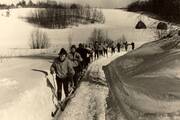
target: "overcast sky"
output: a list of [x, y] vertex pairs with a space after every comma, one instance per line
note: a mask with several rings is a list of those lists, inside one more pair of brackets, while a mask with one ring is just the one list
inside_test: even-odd
[[[91, 6], [100, 7], [107, 8], [111, 8], [124, 7], [128, 4], [132, 2], [133, 1], [137, 1], [135, 0], [56, 0], [54, 1], [61, 2], [59, 1], [64, 2], [69, 2], [78, 3], [89, 4]], [[20, 0], [0, 0], [0, 3], [7, 3], [5, 4], [17, 3], [18, 1], [22, 1]], [[42, 1], [48, 1], [46, 0], [32, 0], [33, 2]], [[26, 0], [24, 1], [28, 1], [30, 0]]]

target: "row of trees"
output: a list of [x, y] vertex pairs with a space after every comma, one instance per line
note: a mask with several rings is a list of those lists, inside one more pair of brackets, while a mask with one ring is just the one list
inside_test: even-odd
[[[5, 4], [0, 4], [0, 9], [8, 9], [21, 7], [26, 8], [30, 8], [28, 7], [35, 8], [59, 8], [63, 9], [70, 8], [76, 8], [81, 7], [80, 5], [73, 3], [74, 4], [69, 3], [63, 4], [65, 3], [58, 3], [54, 0], [52, 0], [40, 1], [35, 3], [31, 0], [30, 0], [27, 2], [24, 0], [20, 0], [18, 3], [14, 4], [13, 3], [9, 5]], [[89, 7], [88, 4], [87, 7]]]
[[108, 36], [108, 32], [104, 30], [96, 28], [95, 28], [91, 34], [87, 42], [88, 43], [94, 45], [96, 41], [97, 42], [99, 43], [97, 44], [102, 44], [107, 43], [109, 47], [110, 46], [113, 45], [114, 41]]
[[180, 18], [180, 1], [178, 0], [147, 0], [145, 1], [137, 1], [129, 5], [128, 8], [129, 11], [144, 11], [152, 13], [157, 15], [164, 19], [169, 21], [172, 22], [179, 22]]
[[[104, 43], [108, 44], [109, 48], [110, 47], [115, 43], [120, 43], [122, 45], [127, 41], [125, 36], [123, 35], [118, 39], [117, 40], [113, 40], [108, 36], [108, 32], [106, 30], [95, 28], [92, 32], [86, 43], [92, 45], [94, 45], [97, 41], [100, 44], [104, 44]], [[50, 44], [51, 46], [50, 40], [47, 33], [39, 29], [36, 29], [32, 31], [30, 35], [29, 41], [29, 45], [31, 49], [46, 49], [50, 47]], [[71, 34], [69, 34], [68, 38], [69, 48], [71, 47], [73, 39]]]
[[42, 27], [49, 28], [64, 28], [68, 26], [69, 25], [87, 24], [92, 23], [104, 23], [105, 21], [104, 15], [103, 14], [101, 10], [99, 9], [87, 7], [85, 7], [78, 5], [78, 6], [74, 4], [74, 7], [73, 4], [70, 8], [66, 6], [62, 6], [65, 8], [53, 8], [37, 9], [33, 12], [31, 13], [30, 17], [27, 17], [27, 21], [31, 23], [33, 23]]
[[38, 29], [36, 29], [32, 31], [30, 35], [29, 41], [29, 45], [31, 49], [44, 49], [50, 47], [50, 40], [46, 32], [42, 31]]
[[34, 3], [30, 0], [27, 2], [23, 0], [21, 2], [20, 0], [17, 4], [13, 4], [13, 3], [9, 5], [5, 4], [0, 4], [0, 9], [8, 9], [20, 7], [34, 7], [39, 5]]

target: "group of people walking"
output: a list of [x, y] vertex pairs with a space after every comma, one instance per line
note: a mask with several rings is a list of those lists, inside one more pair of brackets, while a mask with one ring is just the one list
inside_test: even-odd
[[134, 42], [130, 43], [128, 43], [127, 41], [123, 43], [118, 42], [116, 43], [114, 42], [110, 44], [106, 43], [106, 42], [98, 44], [100, 43], [96, 42], [95, 41], [94, 50], [94, 58], [95, 60], [99, 58], [99, 56], [107, 56], [108, 58], [108, 51], [110, 48], [111, 54], [113, 54], [117, 51], [118, 52], [120, 52], [122, 48], [125, 48], [125, 51], [128, 51], [128, 46], [130, 45], [132, 46], [132, 50], [136, 49], [135, 48], [135, 44]]
[[52, 74], [56, 74], [57, 93], [57, 98], [59, 102], [61, 102], [62, 92], [62, 85], [63, 85], [65, 96], [67, 97], [71, 91], [75, 91], [75, 90], [78, 86], [79, 81], [84, 71], [85, 70], [86, 70], [90, 62], [90, 57], [91, 51], [85, 48], [83, 48], [85, 47], [81, 44], [80, 43], [78, 48], [74, 45], [71, 46], [69, 54], [63, 47], [60, 51], [57, 58], [55, 58], [50, 68], [50, 73]]
[[[122, 46], [120, 43], [117, 43], [117, 45], [112, 44], [111, 46], [105, 42], [104, 43], [100, 43], [96, 42], [93, 44], [85, 45], [81, 43], [79, 45], [77, 49], [76, 45], [72, 45], [70, 48], [70, 52], [68, 53], [63, 47], [58, 54], [59, 56], [56, 58], [54, 60], [50, 68], [50, 72], [53, 76], [54, 73], [56, 75], [57, 93], [57, 98], [59, 102], [61, 102], [62, 92], [62, 86], [63, 84], [64, 91], [66, 98], [72, 91], [74, 92], [78, 86], [80, 80], [83, 75], [88, 67], [89, 64], [94, 60], [98, 59], [100, 55], [101, 56], [107, 56], [108, 58], [108, 49], [111, 48], [111, 52], [114, 53], [116, 48], [119, 53]], [[128, 42], [124, 43], [125, 49], [126, 50], [127, 50]], [[132, 47], [133, 50], [135, 46], [133, 43], [131, 43]]]

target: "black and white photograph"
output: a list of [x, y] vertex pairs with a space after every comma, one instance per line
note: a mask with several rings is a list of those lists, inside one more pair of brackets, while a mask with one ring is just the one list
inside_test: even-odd
[[180, 0], [0, 0], [0, 120], [180, 120]]

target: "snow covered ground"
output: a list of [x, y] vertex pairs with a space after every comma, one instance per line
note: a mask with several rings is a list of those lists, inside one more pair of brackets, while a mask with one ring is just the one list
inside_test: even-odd
[[[49, 68], [51, 59], [46, 59], [24, 58], [11, 58], [2, 63], [0, 63], [0, 87], [0, 119], [3, 120], [25, 120], [23, 119], [30, 120], [48, 120], [48, 116], [49, 112], [53, 109], [53, 106], [51, 100], [51, 94], [49, 89], [47, 89], [45, 80], [41, 79], [44, 77], [42, 73], [35, 72], [31, 69], [37, 69], [48, 70]], [[47, 114], [47, 116], [45, 115], [43, 114]]]
[[[180, 91], [179, 72], [179, 57], [180, 59], [179, 43], [180, 37], [177, 35], [169, 38], [162, 39], [148, 43], [144, 44], [139, 48], [117, 59], [110, 64], [104, 68], [111, 93], [110, 92], [111, 97], [115, 98], [116, 105], [119, 107], [128, 120], [135, 120], [133, 119], [142, 120], [180, 120], [180, 106], [179, 108], [180, 102], [179, 96]], [[115, 113], [118, 114], [117, 110]]]
[[[139, 14], [127, 12], [121, 10], [105, 9], [104, 9], [102, 10], [105, 16], [106, 20], [105, 24], [91, 24], [87, 25], [71, 26], [69, 28], [63, 29], [49, 29], [39, 28], [47, 33], [53, 48], [54, 47], [58, 48], [56, 47], [68, 46], [68, 39], [71, 34], [72, 39], [73, 37], [72, 43], [77, 44], [80, 42], [86, 42], [90, 36], [90, 35], [94, 28], [101, 28], [107, 31], [109, 37], [115, 40], [119, 39], [123, 34], [128, 39], [126, 40], [130, 42], [134, 41], [136, 44], [136, 46], [140, 46], [143, 43], [154, 40], [154, 30], [152, 29], [141, 30], [137, 30], [134, 28], [136, 24], [140, 19]], [[11, 9], [10, 12], [10, 16], [8, 17], [5, 16], [6, 12], [6, 10], [0, 10], [0, 44], [0, 50], [2, 51], [6, 51], [3, 49], [11, 48], [9, 49], [16, 48], [16, 49], [23, 48], [28, 49], [29, 47], [28, 43], [30, 36], [31, 32], [35, 29], [37, 29], [37, 27], [32, 24], [27, 23], [24, 19], [20, 19], [23, 17], [29, 16], [31, 12], [35, 10], [36, 9], [26, 8], [20, 8], [18, 9]], [[157, 21], [142, 15], [141, 18], [147, 25], [150, 29], [153, 25], [154, 27], [158, 23], [152, 24]], [[14, 52], [12, 54], [13, 49], [5, 56], [15, 54]], [[19, 53], [20, 54], [22, 54], [22, 50], [26, 54], [26, 50], [21, 49], [21, 53]], [[1, 53], [0, 51], [0, 55], [3, 54], [3, 56], [6, 52]], [[17, 52], [16, 55], [18, 55], [18, 52], [14, 51]]]
[[97, 60], [90, 65], [85, 76], [82, 81], [82, 82], [79, 87], [75, 96], [62, 114], [59, 120], [105, 120], [106, 118], [106, 109], [107, 105], [106, 103], [106, 99], [108, 95], [109, 90], [107, 86], [105, 77], [104, 73], [102, 69], [102, 66], [109, 64], [110, 62], [118, 57], [126, 53], [124, 52], [120, 52], [122, 53], [117, 53], [112, 56], [111, 55], [107, 58], [108, 57], [103, 57]]
[[[43, 74], [31, 70], [33, 69], [48, 70], [51, 63], [53, 57], [49, 59], [50, 58], [28, 58], [12, 58], [0, 65], [1, 69], [0, 74], [2, 75], [0, 76], [1, 88], [0, 87], [1, 92], [0, 99], [1, 97], [0, 106], [0, 120], [23, 120], [25, 119], [30, 120], [47, 120], [51, 119], [51, 113], [54, 109], [54, 106], [52, 102], [51, 96], [52, 94], [50, 90], [47, 86]], [[114, 59], [124, 54], [126, 52], [122, 52], [119, 54], [114, 54], [112, 57], [111, 55], [107, 58], [101, 58], [97, 60], [90, 65], [84, 78], [75, 96], [65, 110], [59, 119], [66, 120], [91, 120], [95, 118], [101, 120], [105, 120], [106, 106], [106, 98], [108, 94], [108, 90], [105, 78], [104, 72], [102, 71], [102, 67], [110, 62]], [[30, 75], [32, 77], [26, 77]], [[50, 77], [52, 81], [52, 77], [50, 76]], [[11, 66], [13, 67], [6, 67]]]
[[[72, 34], [73, 43], [84, 42], [87, 40], [94, 28], [101, 28], [107, 30], [108, 34], [111, 38], [115, 40], [119, 38], [124, 34], [128, 42], [134, 41], [137, 47], [147, 42], [154, 40], [154, 29], [136, 30], [134, 27], [138, 21], [139, 14], [132, 13], [119, 10], [115, 10], [107, 9], [103, 10], [106, 20], [105, 24], [101, 24], [81, 25], [74, 27], [63, 29], [49, 29], [39, 28], [48, 33], [48, 35], [52, 44], [51, 48], [47, 50], [30, 50], [28, 44], [29, 36], [32, 30], [36, 29], [36, 27], [18, 18], [29, 14], [27, 13], [33, 9], [12, 9], [10, 17], [4, 16], [5, 11], [3, 10], [0, 11], [1, 16], [0, 17], [0, 57], [32, 55], [32, 54], [47, 53], [56, 53], [62, 46], [67, 48], [68, 44], [68, 36]], [[46, 87], [45, 83], [42, 79], [43, 76], [39, 73], [32, 71], [32, 69], [36, 69], [49, 70], [50, 63], [53, 57], [47, 58], [41, 56], [36, 58], [32, 57], [25, 58], [21, 58], [3, 59], [3, 62], [0, 61], [0, 81], [1, 85], [0, 92], [0, 120], [25, 120], [23, 119], [31, 120], [50, 120], [50, 112], [54, 109], [52, 103], [50, 90]], [[75, 98], [73, 100], [62, 115], [62, 119], [78, 119], [82, 118], [87, 119], [104, 119], [105, 115], [105, 98], [107, 97], [108, 91], [105, 80], [104, 74], [102, 70], [102, 66], [107, 64], [114, 59], [122, 54], [117, 54], [108, 58], [102, 58], [96, 61], [91, 65], [89, 67], [87, 76], [85, 77], [86, 81], [82, 82], [81, 87], [79, 88]], [[145, 17], [143, 19], [146, 23], [149, 28], [155, 20]]]

